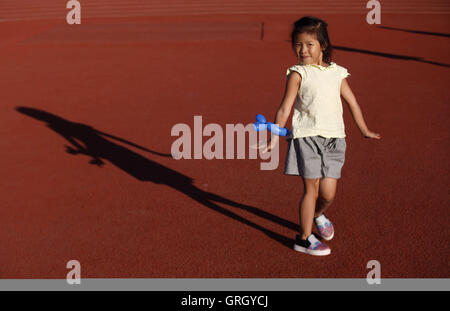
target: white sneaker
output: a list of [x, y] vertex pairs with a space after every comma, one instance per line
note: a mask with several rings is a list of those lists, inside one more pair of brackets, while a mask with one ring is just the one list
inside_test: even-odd
[[314, 220], [319, 232], [319, 234], [323, 239], [327, 241], [331, 240], [334, 236], [334, 228], [330, 220], [323, 214], [322, 215], [316, 218], [314, 218]]

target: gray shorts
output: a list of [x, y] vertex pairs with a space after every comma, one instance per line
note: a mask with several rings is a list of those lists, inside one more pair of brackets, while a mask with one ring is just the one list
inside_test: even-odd
[[311, 136], [299, 138], [289, 140], [288, 150], [286, 157], [284, 174], [289, 175], [299, 175], [305, 178], [322, 178], [329, 177], [337, 179], [341, 178], [341, 170], [344, 164], [345, 160], [346, 143], [345, 138], [325, 138], [321, 136]]

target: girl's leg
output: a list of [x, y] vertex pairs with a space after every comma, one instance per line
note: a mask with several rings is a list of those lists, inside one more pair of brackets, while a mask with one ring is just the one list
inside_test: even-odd
[[331, 205], [334, 199], [336, 192], [337, 183], [338, 179], [332, 178], [327, 177], [320, 180], [319, 189], [319, 194], [316, 202], [315, 213], [314, 217], [317, 217], [324, 213], [327, 208]]
[[303, 178], [304, 188], [304, 193], [301, 201], [299, 209], [301, 236], [304, 241], [311, 235], [312, 231], [313, 220], [315, 212], [316, 201], [318, 196], [320, 178], [313, 179], [309, 179]]

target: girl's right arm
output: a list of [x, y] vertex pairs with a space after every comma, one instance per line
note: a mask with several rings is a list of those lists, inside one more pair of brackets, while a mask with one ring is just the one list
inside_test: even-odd
[[301, 84], [301, 78], [300, 74], [294, 71], [288, 77], [286, 84], [285, 90], [282, 101], [279, 107], [275, 117], [275, 122], [280, 128], [284, 127], [291, 112], [291, 110]]
[[[296, 97], [299, 89], [301, 85], [301, 77], [299, 73], [293, 71], [288, 77], [285, 88], [284, 94], [280, 105], [277, 111], [274, 122], [276, 124], [281, 128], [285, 127], [285, 125], [289, 116]], [[278, 143], [279, 136], [275, 135], [270, 135], [274, 137], [269, 143], [267, 151], [269, 151], [274, 147], [276, 143]]]

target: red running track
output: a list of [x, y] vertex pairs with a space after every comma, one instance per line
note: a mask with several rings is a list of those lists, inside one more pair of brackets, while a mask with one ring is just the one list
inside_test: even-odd
[[[323, 14], [315, 9], [304, 11], [325, 19], [329, 24], [330, 37], [336, 46], [334, 61], [350, 70], [349, 80], [370, 128], [382, 134], [381, 141], [363, 139], [353, 122], [348, 108], [344, 106], [348, 148], [347, 158], [334, 202], [328, 213], [336, 228], [335, 238], [329, 243], [333, 254], [324, 258], [310, 257], [290, 250], [298, 220], [297, 211], [302, 192], [301, 178], [282, 175], [286, 144], [281, 146], [281, 160], [277, 171], [260, 171], [260, 160], [175, 160], [168, 156], [174, 138], [170, 134], [172, 126], [178, 123], [193, 125], [193, 115], [203, 115], [203, 124], [250, 123], [257, 112], [272, 119], [282, 97], [286, 69], [296, 62], [288, 42], [289, 24], [304, 13], [250, 14], [228, 12], [171, 16], [91, 16], [78, 26], [68, 26], [63, 19], [41, 19], [15, 12], [17, 20], [0, 22], [1, 106], [1, 175], [3, 179], [0, 196], [0, 278], [65, 278], [67, 261], [74, 259], [81, 261], [83, 278], [235, 277], [306, 278], [366, 278], [368, 260], [380, 261], [383, 278], [448, 278], [448, 141], [449, 23], [447, 6], [441, 14], [430, 3], [430, 14], [383, 14], [381, 27], [366, 24], [364, 14], [339, 12]], [[90, 155], [72, 152], [77, 145], [87, 148]], [[262, 21], [264, 25], [264, 41], [260, 38]]]

